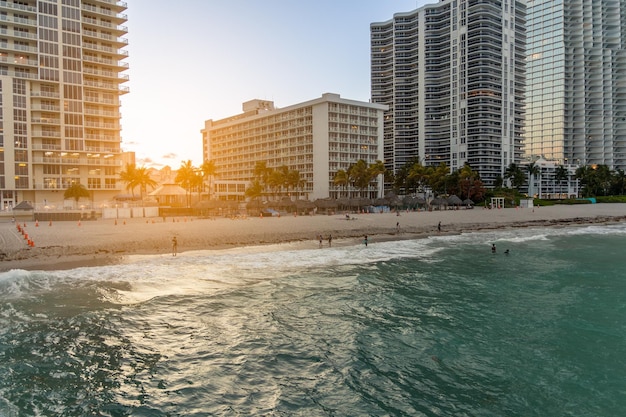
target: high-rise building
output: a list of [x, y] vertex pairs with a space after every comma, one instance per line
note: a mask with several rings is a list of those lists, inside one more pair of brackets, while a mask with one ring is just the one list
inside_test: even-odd
[[0, 4], [0, 209], [7, 209], [23, 200], [31, 201], [36, 207], [45, 203], [62, 203], [64, 190], [74, 183], [80, 183], [90, 189], [94, 202], [112, 197], [119, 188], [117, 180], [121, 169], [120, 128], [120, 96], [128, 91], [122, 84], [129, 78], [121, 73], [129, 67], [122, 60], [127, 57], [126, 27], [125, 2], [112, 0], [18, 0]]
[[485, 185], [492, 186], [510, 163], [521, 159], [524, 112], [525, 73], [525, 24], [526, 2], [513, 0], [445, 0], [407, 13], [396, 13], [390, 21], [370, 24], [371, 50], [371, 80], [372, 102], [389, 105], [384, 122], [384, 155], [386, 167], [395, 172], [409, 162], [417, 160], [425, 165], [447, 164], [454, 171], [467, 164], [478, 171]]
[[325, 93], [320, 98], [278, 109], [272, 101], [254, 100], [243, 103], [243, 113], [219, 120], [206, 120], [203, 132], [204, 161], [213, 161], [216, 169], [216, 180], [212, 182], [215, 189], [211, 194], [213, 198], [232, 200], [244, 200], [246, 190], [255, 178], [255, 166], [260, 162], [270, 169], [277, 170], [284, 166], [289, 170], [300, 174], [300, 185], [291, 189], [274, 190], [273, 195], [277, 198], [289, 196], [295, 198], [314, 200], [320, 198], [349, 196], [374, 198], [382, 196], [382, 175], [363, 189], [358, 189], [351, 184], [338, 185], [333, 179], [339, 170], [347, 171], [350, 166], [362, 160], [369, 166], [382, 159], [382, 123], [385, 106], [341, 98], [338, 94]]
[[527, 78], [528, 82], [525, 142], [525, 154], [530, 157], [542, 156], [566, 164], [582, 165], [605, 164], [612, 168], [626, 169], [626, 30], [626, 3], [622, 0], [533, 0], [528, 3], [527, 32], [528, 37], [527, 60]]

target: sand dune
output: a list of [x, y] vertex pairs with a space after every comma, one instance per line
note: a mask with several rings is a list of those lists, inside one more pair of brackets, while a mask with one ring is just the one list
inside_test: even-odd
[[[317, 236], [322, 234], [326, 246], [328, 235], [333, 235], [333, 245], [358, 244], [366, 233], [371, 244], [382, 240], [409, 238], [417, 238], [439, 233], [458, 233], [493, 228], [545, 226], [615, 222], [626, 221], [626, 204], [589, 204], [587, 205], [540, 207], [532, 209], [486, 209], [408, 212], [375, 214], [351, 214], [348, 221], [345, 214], [304, 216], [287, 216], [267, 218], [227, 219], [168, 218], [165, 222], [161, 218], [120, 220], [103, 220], [72, 222], [41, 223], [37, 226], [32, 222], [20, 223], [35, 246], [30, 248], [22, 234], [11, 221], [0, 224], [0, 271], [15, 269], [61, 269], [83, 265], [93, 265], [117, 262], [126, 255], [170, 253], [172, 237], [177, 237], [179, 252], [195, 250], [295, 242], [304, 247], [315, 247], [319, 245]], [[438, 233], [437, 226], [441, 221], [442, 231]]]

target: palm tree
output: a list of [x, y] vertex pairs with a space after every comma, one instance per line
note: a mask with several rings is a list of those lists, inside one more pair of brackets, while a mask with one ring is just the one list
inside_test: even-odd
[[[529, 180], [529, 194], [534, 197], [534, 181], [537, 175], [541, 175], [541, 170], [539, 165], [534, 162], [530, 162], [526, 168], [528, 174]], [[540, 183], [538, 197], [541, 198], [541, 178], [539, 178]]]
[[429, 178], [433, 171], [433, 168], [430, 166], [427, 167], [418, 162], [416, 162], [410, 167], [408, 172], [407, 179], [411, 181], [415, 184], [416, 188], [419, 192], [425, 192], [425, 189], [429, 182]]
[[136, 178], [136, 182], [139, 187], [140, 191], [140, 196], [143, 202], [144, 193], [147, 192], [147, 187], [151, 187], [153, 190], [157, 186], [157, 182], [151, 177], [150, 173], [147, 168], [142, 166], [143, 167], [136, 168], [135, 172]]
[[137, 169], [135, 164], [126, 164], [125, 169], [119, 173], [119, 179], [126, 184], [126, 190], [131, 191], [132, 196], [134, 200], [134, 188], [138, 185], [136, 171]]
[[181, 166], [179, 169], [175, 178], [175, 182], [179, 185], [186, 190], [187, 207], [191, 207], [191, 194], [193, 189], [197, 184], [197, 177], [196, 168], [192, 164], [191, 159], [185, 162], [181, 162]]
[[152, 179], [146, 167], [138, 167], [134, 164], [127, 164], [124, 170], [119, 174], [120, 180], [126, 183], [126, 189], [130, 191], [134, 199], [134, 189], [139, 186], [141, 199], [143, 200], [143, 194], [147, 191], [147, 187], [156, 187], [157, 183], [156, 181]]
[[515, 163], [511, 163], [506, 169], [504, 175], [504, 179], [510, 180], [510, 184], [517, 190], [524, 184], [525, 180], [525, 176], [523, 172], [519, 166]]
[[[341, 169], [336, 172], [336, 173], [333, 179], [333, 184], [341, 188], [344, 188], [344, 191], [346, 191], [347, 186], [349, 183], [349, 177], [346, 171], [342, 169]], [[350, 197], [348, 196], [346, 195], [346, 197]]]
[[209, 181], [209, 200], [211, 195], [212, 189], [212, 180], [215, 175], [217, 171], [217, 169], [214, 161], [210, 160], [205, 160], [201, 166], [200, 167], [200, 171], [202, 172], [203, 178], [207, 178]]
[[284, 174], [282, 170], [275, 170], [271, 172], [268, 178], [267, 183], [272, 191], [274, 196], [281, 191], [283, 184], [284, 186], [285, 179]]
[[472, 186], [474, 182], [474, 179], [477, 175], [475, 171], [471, 167], [469, 164], [465, 163], [463, 167], [459, 171], [459, 183], [460, 181], [459, 188], [461, 190], [467, 190], [467, 198], [471, 200], [471, 192]]
[[623, 195], [626, 184], [626, 176], [624, 170], [618, 168], [615, 170], [614, 179], [613, 177], [614, 188], [615, 192], [619, 194], [619, 195]]
[[429, 179], [428, 183], [432, 190], [438, 193], [444, 193], [446, 188], [446, 182], [450, 169], [445, 163], [442, 163], [437, 166], [432, 168], [431, 174], [429, 175]]
[[351, 182], [354, 186], [360, 190], [360, 196], [363, 197], [363, 192], [368, 186], [371, 181], [371, 172], [368, 168], [367, 164], [362, 158], [354, 164], [349, 167], [347, 172]]
[[[556, 168], [555, 173], [555, 181], [558, 182], [559, 186], [559, 193], [562, 194], [562, 182], [569, 179], [569, 175], [568, 170], [562, 165], [560, 165]], [[568, 194], [569, 192], [569, 180], [568, 182]]]
[[254, 179], [249, 187], [245, 191], [245, 196], [253, 200], [257, 200], [257, 208], [260, 209], [260, 201], [259, 199], [263, 193], [264, 188], [258, 179]]
[[253, 174], [255, 178], [262, 187], [264, 192], [266, 191], [268, 184], [269, 176], [271, 175], [272, 169], [267, 167], [267, 163], [264, 161], [257, 161], [254, 168]]
[[384, 184], [384, 175], [386, 171], [386, 169], [383, 162], [379, 160], [377, 160], [377, 161], [371, 164], [370, 165], [368, 169], [369, 169], [371, 180], [374, 180], [380, 176], [383, 176], [382, 181], [383, 179], [382, 183]]
[[[286, 176], [286, 180], [287, 190], [289, 191], [290, 188], [296, 191], [299, 187], [302, 181], [301, 179], [300, 172], [297, 170], [289, 170]], [[296, 196], [296, 199], [298, 199], [298, 196]]]
[[77, 204], [79, 199], [83, 197], [88, 198], [90, 197], [90, 193], [87, 188], [83, 185], [79, 183], [73, 183], [64, 191], [64, 199], [74, 199]]

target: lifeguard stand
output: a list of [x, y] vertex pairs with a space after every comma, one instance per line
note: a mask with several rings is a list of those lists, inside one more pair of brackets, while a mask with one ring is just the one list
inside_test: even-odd
[[504, 208], [505, 204], [505, 198], [503, 197], [492, 197], [491, 200], [491, 208]]

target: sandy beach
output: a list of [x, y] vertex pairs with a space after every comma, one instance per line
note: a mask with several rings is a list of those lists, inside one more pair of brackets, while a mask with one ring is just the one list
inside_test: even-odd
[[[491, 210], [481, 208], [453, 210], [369, 214], [350, 214], [350, 220], [346, 219], [346, 214], [229, 219], [167, 218], [116, 220], [104, 220], [44, 223], [20, 222], [23, 234], [11, 220], [0, 223], [0, 272], [14, 269], [37, 270], [64, 269], [82, 266], [92, 266], [121, 262], [125, 256], [136, 254], [165, 254], [172, 252], [172, 238], [177, 237], [179, 252], [286, 243], [305, 248], [319, 247], [318, 234], [324, 237], [323, 245], [328, 246], [328, 236], [333, 235], [333, 245], [359, 244], [365, 234], [372, 244], [382, 240], [417, 238], [440, 234], [451, 234], [500, 228], [557, 226], [562, 225], [621, 222], [626, 221], [626, 204], [589, 204], [587, 205], [497, 209]], [[27, 245], [29, 238], [35, 246]], [[441, 221], [441, 232], [436, 228]]]

